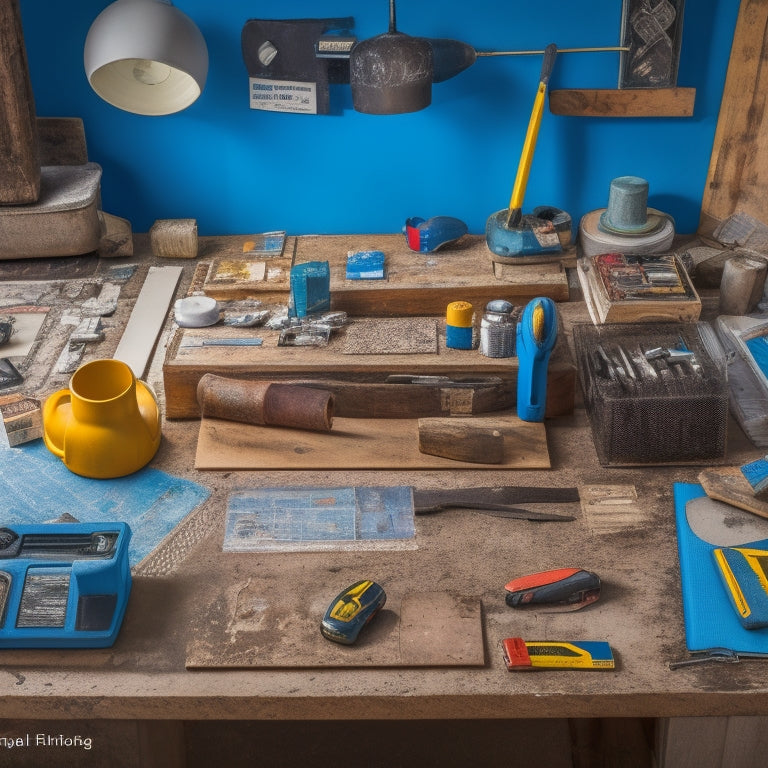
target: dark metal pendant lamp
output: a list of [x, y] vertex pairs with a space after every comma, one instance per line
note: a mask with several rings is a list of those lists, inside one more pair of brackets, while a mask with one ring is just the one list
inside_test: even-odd
[[414, 37], [398, 32], [396, 26], [395, 0], [390, 0], [390, 19], [388, 32], [355, 44], [350, 53], [350, 80], [354, 109], [359, 112], [378, 115], [414, 112], [428, 107], [431, 103], [431, 91], [434, 67], [432, 46], [426, 39]]

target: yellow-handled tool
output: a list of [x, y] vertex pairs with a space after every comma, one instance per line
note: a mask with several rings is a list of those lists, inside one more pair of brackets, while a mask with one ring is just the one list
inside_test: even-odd
[[546, 91], [557, 53], [557, 46], [553, 43], [546, 47], [544, 55], [539, 83], [523, 146], [509, 205], [507, 224], [507, 228], [519, 226], [522, 215], [522, 206], [534, 153], [545, 102]]

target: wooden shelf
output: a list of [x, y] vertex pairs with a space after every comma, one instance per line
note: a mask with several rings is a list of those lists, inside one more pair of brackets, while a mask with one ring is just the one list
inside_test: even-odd
[[601, 117], [691, 117], [693, 113], [696, 88], [676, 88], [612, 89], [555, 90], [550, 92], [549, 103], [550, 111], [554, 114], [574, 116]]

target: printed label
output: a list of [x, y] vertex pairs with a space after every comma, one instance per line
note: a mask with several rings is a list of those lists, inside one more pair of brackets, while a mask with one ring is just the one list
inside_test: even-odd
[[317, 103], [316, 84], [312, 82], [283, 81], [261, 78], [249, 78], [250, 108], [268, 111], [311, 114], [317, 114]]

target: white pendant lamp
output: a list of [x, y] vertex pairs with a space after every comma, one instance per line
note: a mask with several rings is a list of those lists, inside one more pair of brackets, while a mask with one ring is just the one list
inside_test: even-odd
[[208, 50], [201, 32], [190, 18], [172, 5], [169, 0], [116, 0], [95, 19], [87, 35], [84, 52], [85, 71], [90, 85], [101, 98], [116, 107], [134, 113], [146, 115], [166, 115], [185, 109], [199, 97], [205, 85], [208, 66]]

